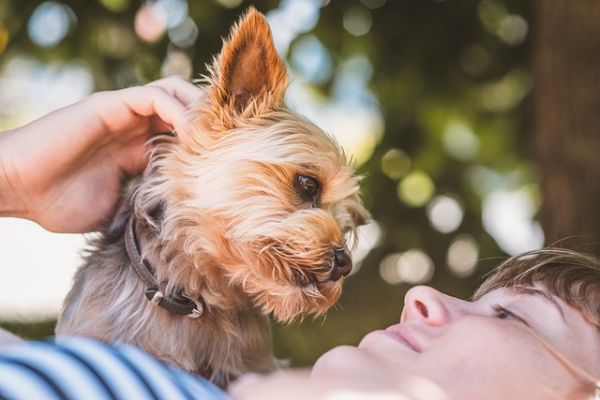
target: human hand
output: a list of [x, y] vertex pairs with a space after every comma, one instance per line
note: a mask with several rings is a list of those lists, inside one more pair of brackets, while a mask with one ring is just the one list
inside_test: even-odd
[[171, 77], [139, 87], [96, 93], [79, 102], [51, 113], [23, 127], [0, 134], [0, 215], [21, 217], [31, 219], [50, 231], [61, 232], [86, 232], [96, 229], [113, 214], [125, 178], [134, 176], [142, 172], [147, 162], [145, 143], [151, 135], [174, 130], [180, 134], [185, 133], [189, 124], [186, 114], [186, 107], [204, 94], [201, 89], [179, 77]]

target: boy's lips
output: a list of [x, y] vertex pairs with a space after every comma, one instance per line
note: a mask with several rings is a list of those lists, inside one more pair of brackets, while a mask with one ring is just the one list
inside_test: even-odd
[[401, 341], [409, 347], [414, 351], [418, 353], [422, 353], [422, 348], [411, 333], [401, 324], [397, 324], [389, 327], [385, 329], [384, 333], [396, 340]]

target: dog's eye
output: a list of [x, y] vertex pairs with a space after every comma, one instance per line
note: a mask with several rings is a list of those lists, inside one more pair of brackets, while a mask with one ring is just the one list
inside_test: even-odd
[[315, 178], [308, 176], [302, 175], [298, 175], [296, 179], [295, 186], [298, 193], [304, 200], [311, 201], [315, 204], [317, 197], [320, 193], [320, 183]]

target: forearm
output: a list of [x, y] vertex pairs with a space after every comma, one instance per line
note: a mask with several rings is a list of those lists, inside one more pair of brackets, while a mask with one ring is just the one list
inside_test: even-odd
[[24, 217], [28, 217], [28, 200], [24, 198], [22, 193], [16, 188], [16, 184], [19, 180], [18, 173], [14, 165], [14, 148], [13, 144], [17, 130], [0, 132], [0, 216]]
[[81, 159], [86, 157], [95, 150], [94, 143], [101, 142], [99, 122], [84, 101], [80, 102], [55, 111], [16, 129], [0, 133], [0, 216], [10, 216], [30, 219], [44, 226], [43, 214], [69, 185], [64, 178], [81, 168]]

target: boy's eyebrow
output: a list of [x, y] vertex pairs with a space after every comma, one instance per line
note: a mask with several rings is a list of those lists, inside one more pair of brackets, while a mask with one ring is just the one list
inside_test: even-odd
[[557, 310], [561, 316], [564, 322], [566, 322], [564, 314], [562, 308], [558, 302], [553, 296], [546, 292], [542, 290], [524, 286], [516, 286], [509, 288], [519, 294], [531, 295], [540, 297], [544, 299], [554, 306]]

